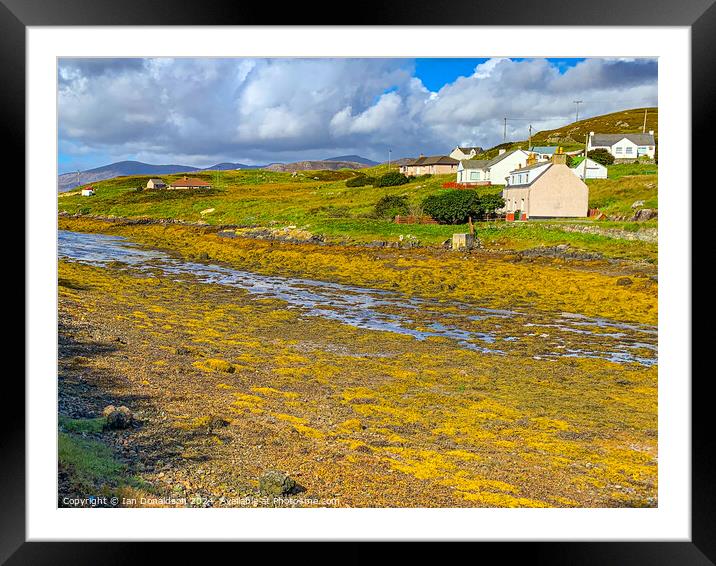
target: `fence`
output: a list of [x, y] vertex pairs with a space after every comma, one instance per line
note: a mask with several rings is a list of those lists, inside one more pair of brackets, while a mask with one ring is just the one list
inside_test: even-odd
[[486, 186], [492, 183], [489, 181], [481, 181], [479, 182], [462, 182], [464, 183], [456, 182], [446, 182], [442, 184], [443, 189], [444, 188], [461, 189], [465, 189], [480, 186]]
[[412, 215], [405, 216], [397, 215], [395, 218], [395, 223], [400, 224], [438, 224], [438, 222], [429, 216], [420, 216], [420, 217]]

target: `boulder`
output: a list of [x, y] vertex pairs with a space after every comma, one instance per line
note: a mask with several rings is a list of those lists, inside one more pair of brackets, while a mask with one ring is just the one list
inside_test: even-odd
[[110, 405], [105, 407], [102, 413], [106, 420], [105, 428], [112, 429], [125, 429], [131, 427], [133, 420], [133, 416], [130, 410], [125, 406], [115, 407], [114, 405]]
[[289, 476], [285, 473], [278, 470], [268, 470], [259, 477], [259, 489], [261, 494], [269, 496], [282, 496], [292, 493], [296, 486], [296, 482]]
[[631, 206], [632, 209], [643, 207], [645, 203], [644, 200], [636, 200]]
[[617, 279], [616, 284], [618, 286], [629, 286], [633, 284], [633, 282], [631, 278], [627, 277], [621, 277]]
[[636, 212], [633, 217], [631, 221], [646, 221], [658, 217], [658, 211], [654, 209], [641, 209]]

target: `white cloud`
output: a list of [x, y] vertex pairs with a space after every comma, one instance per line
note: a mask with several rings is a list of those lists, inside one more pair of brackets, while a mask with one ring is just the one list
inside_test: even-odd
[[58, 70], [61, 150], [71, 155], [105, 155], [128, 159], [207, 165], [220, 161], [255, 163], [322, 157], [343, 153], [356, 153], [383, 160], [388, 146], [396, 156], [447, 152], [458, 143], [491, 146], [502, 141], [503, 117], [508, 116], [508, 138], [525, 139], [530, 120], [535, 130], [556, 127], [573, 120], [574, 99], [584, 99], [579, 115], [586, 116], [657, 103], [657, 72], [655, 60], [588, 59], [562, 72], [556, 66], [543, 59], [526, 60], [490, 59], [476, 66], [472, 75], [459, 78], [432, 93], [413, 73], [413, 61], [402, 59], [92, 59], [62, 60]]

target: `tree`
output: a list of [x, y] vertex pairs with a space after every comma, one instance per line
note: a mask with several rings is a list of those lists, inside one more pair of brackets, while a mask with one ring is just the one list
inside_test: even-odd
[[599, 149], [594, 149], [588, 152], [587, 155], [592, 160], [605, 166], [612, 165], [615, 160], [614, 156], [607, 150], [603, 148], [597, 148]]
[[498, 209], [504, 208], [505, 202], [501, 195], [497, 194], [490, 194], [479, 197], [480, 206], [482, 215], [485, 216], [494, 215]]

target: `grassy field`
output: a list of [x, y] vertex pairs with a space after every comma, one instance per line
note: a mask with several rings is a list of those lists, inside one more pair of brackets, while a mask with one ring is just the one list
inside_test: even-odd
[[[76, 193], [60, 194], [57, 204], [60, 212], [128, 218], [147, 217], [159, 219], [173, 219], [217, 225], [276, 228], [292, 226], [339, 243], [394, 242], [409, 236], [423, 245], [437, 245], [450, 238], [453, 233], [469, 231], [467, 225], [403, 225], [375, 217], [374, 205], [384, 195], [407, 195], [411, 208], [418, 209], [424, 198], [442, 191], [442, 183], [453, 180], [453, 175], [443, 175], [417, 180], [403, 186], [383, 188], [368, 186], [352, 188], [345, 186], [345, 180], [355, 175], [355, 171], [307, 171], [296, 174], [246, 170], [242, 171], [208, 172], [196, 174], [213, 184], [212, 190], [182, 191], [137, 191], [136, 187], [143, 187], [149, 177], [122, 177], [94, 184], [97, 194], [92, 197], [82, 197]], [[502, 222], [477, 223], [478, 236], [484, 245], [498, 249], [522, 250], [532, 246], [568, 244], [576, 249], [616, 258], [656, 260], [656, 247], [646, 242], [635, 242], [621, 238], [623, 230], [604, 230], [599, 233], [587, 234], [565, 230], [565, 221], [513, 225]], [[590, 181], [590, 207], [599, 208], [608, 214], [631, 215], [633, 201], [644, 200], [647, 207], [657, 208], [657, 176], [647, 174], [655, 167], [628, 164], [610, 167], [611, 179]], [[361, 171], [369, 175], [379, 175], [388, 169], [383, 165]], [[489, 186], [476, 189], [481, 193], [499, 193], [501, 186]], [[631, 231], [654, 227], [652, 223], [629, 226]], [[181, 176], [164, 176], [167, 183]]]

